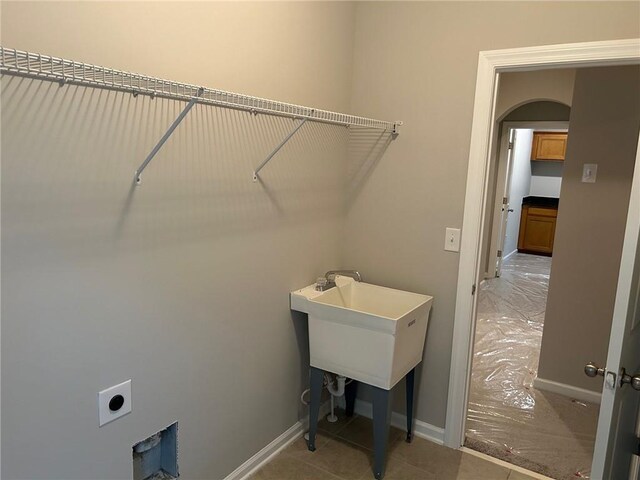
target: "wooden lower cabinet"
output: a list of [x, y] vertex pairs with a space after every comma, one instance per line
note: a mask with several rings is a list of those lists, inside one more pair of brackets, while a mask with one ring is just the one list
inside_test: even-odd
[[557, 213], [557, 208], [548, 208], [523, 205], [520, 221], [520, 226], [518, 244], [518, 252], [547, 255], [551, 255], [553, 250]]

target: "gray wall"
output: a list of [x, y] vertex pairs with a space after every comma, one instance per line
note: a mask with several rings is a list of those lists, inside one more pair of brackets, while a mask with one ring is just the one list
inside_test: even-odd
[[514, 210], [508, 214], [505, 234], [505, 238], [503, 252], [505, 256], [514, 252], [517, 248], [520, 221], [522, 206], [522, 199], [529, 194], [530, 187], [532, 178], [531, 173], [531, 163], [530, 159], [532, 146], [533, 130], [529, 129], [516, 129], [516, 137], [512, 157], [512, 172], [508, 195], [509, 201], [509, 208]]
[[[604, 366], [606, 358], [625, 226], [640, 125], [640, 66], [578, 70], [576, 78], [562, 188], [562, 198], [559, 208], [549, 289], [539, 367], [540, 378], [595, 391], [601, 391], [601, 380], [587, 378], [583, 373], [584, 365], [590, 360]], [[596, 183], [581, 183], [582, 169], [584, 163], [597, 163], [598, 167]]]
[[[497, 120], [514, 121], [525, 120], [532, 121], [538, 112], [544, 110], [544, 114], [548, 114], [552, 108], [558, 109], [558, 103], [570, 106], [572, 97], [575, 69], [567, 68], [560, 69], [520, 72], [508, 72], [499, 75], [499, 89], [496, 101], [496, 109], [495, 116]], [[517, 118], [515, 114], [517, 109], [527, 113], [526, 118]], [[559, 109], [554, 117], [558, 117], [562, 109]]]
[[[532, 121], [569, 121], [570, 113], [570, 106], [571, 99], [566, 105], [557, 102], [547, 101], [533, 101], [520, 106], [511, 111], [501, 120], [504, 122]], [[518, 74], [525, 76], [535, 72], [522, 72]], [[570, 86], [573, 88], [573, 81]], [[500, 88], [498, 94], [500, 96]]]
[[401, 135], [370, 175], [348, 212], [346, 258], [372, 281], [433, 295], [434, 302], [431, 314], [423, 368], [421, 372], [417, 418], [437, 426], [444, 426], [449, 374], [459, 254], [443, 251], [445, 226], [461, 227], [477, 66], [478, 51], [535, 45], [635, 37], [640, 36], [640, 5], [634, 3], [514, 2], [372, 2], [357, 4], [352, 110], [375, 116], [397, 118], [405, 121]]
[[[406, 120], [402, 135], [381, 158], [376, 150], [360, 165], [346, 167], [344, 130], [311, 125], [264, 170], [264, 185], [250, 183], [249, 173], [290, 126], [287, 122], [197, 107], [145, 173], [144, 185], [130, 191], [132, 172], [183, 104], [16, 79], [2, 79], [2, 478], [131, 478], [130, 445], [175, 420], [180, 422], [180, 467], [184, 478], [221, 478], [298, 420], [298, 394], [305, 384], [305, 321], [289, 314], [287, 291], [312, 282], [318, 273], [337, 265], [358, 267], [370, 281], [435, 295], [417, 411], [419, 420], [444, 426], [458, 255], [442, 251], [444, 226], [461, 226], [478, 50], [640, 36], [635, 3], [251, 3], [2, 3], [2, 44], [214, 87], [384, 118]], [[97, 426], [96, 391], [132, 377], [134, 413], [99, 430]], [[363, 135], [347, 145], [358, 153], [368, 152], [375, 136]]]
[[[263, 170], [263, 184], [251, 182], [251, 171], [287, 133], [294, 121], [197, 105], [145, 172], [142, 186], [131, 188], [134, 171], [185, 103], [8, 77], [2, 79], [2, 479], [126, 479], [132, 476], [131, 445], [173, 422], [179, 421], [179, 467], [184, 479], [221, 479], [296, 422], [301, 415], [299, 393], [307, 387], [306, 320], [290, 314], [288, 292], [311, 283], [324, 271], [341, 266], [348, 131], [344, 128], [309, 124]], [[349, 109], [354, 8], [351, 4], [101, 3], [2, 3], [2, 45], [186, 81], [338, 110]], [[98, 429], [97, 391], [132, 377], [133, 413]]]

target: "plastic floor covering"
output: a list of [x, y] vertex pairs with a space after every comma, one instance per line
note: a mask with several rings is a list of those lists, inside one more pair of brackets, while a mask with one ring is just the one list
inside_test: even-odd
[[515, 253], [504, 262], [501, 277], [484, 281], [480, 288], [465, 446], [556, 479], [589, 478], [599, 406], [533, 388], [533, 382], [537, 373], [551, 263], [551, 258]]

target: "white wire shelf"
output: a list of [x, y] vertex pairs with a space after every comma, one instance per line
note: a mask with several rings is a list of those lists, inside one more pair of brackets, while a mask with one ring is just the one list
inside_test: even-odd
[[135, 172], [135, 181], [140, 184], [140, 175], [196, 103], [246, 111], [256, 114], [265, 114], [301, 120], [295, 128], [271, 153], [256, 169], [252, 174], [253, 182], [257, 181], [259, 172], [304, 124], [307, 121], [311, 121], [350, 127], [351, 126], [389, 131], [395, 139], [398, 134], [398, 127], [403, 123], [399, 121], [392, 122], [356, 116], [287, 103], [220, 90], [182, 83], [45, 55], [17, 50], [0, 46], [0, 74], [6, 74], [56, 82], [61, 85], [70, 84], [130, 93], [134, 96], [143, 95], [184, 101], [188, 102], [186, 106]]
[[202, 87], [94, 65], [4, 47], [0, 47], [0, 73], [34, 78], [51, 81], [126, 92], [136, 95], [140, 94], [178, 100], [189, 101], [203, 90], [196, 103], [206, 104], [266, 114], [274, 115], [347, 126], [354, 126], [394, 131], [398, 123], [367, 118], [329, 111], [220, 90]]

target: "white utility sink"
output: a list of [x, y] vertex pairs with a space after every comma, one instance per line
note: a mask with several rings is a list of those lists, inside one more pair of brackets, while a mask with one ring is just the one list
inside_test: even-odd
[[429, 313], [433, 297], [355, 281], [349, 277], [335, 276], [336, 286], [325, 291], [317, 291], [314, 284], [291, 293], [291, 309], [309, 314], [310, 364], [314, 367], [339, 374], [372, 385], [389, 390], [422, 360]]

